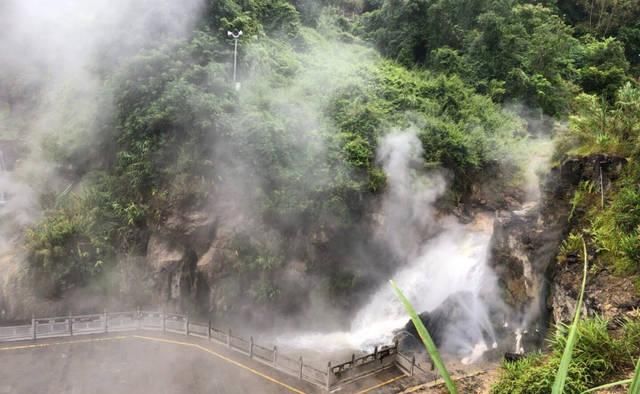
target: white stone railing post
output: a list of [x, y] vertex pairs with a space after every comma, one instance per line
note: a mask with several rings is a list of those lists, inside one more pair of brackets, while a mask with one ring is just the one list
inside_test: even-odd
[[34, 315], [32, 315], [32, 340], [35, 341], [37, 337], [37, 322]]
[[68, 323], [68, 328], [70, 337], [71, 336], [73, 336], [73, 317], [71, 312], [69, 312]]
[[105, 334], [108, 333], [108, 314], [106, 308], [103, 313], [104, 325], [104, 332]]
[[331, 361], [329, 361], [327, 367], [326, 386], [327, 391], [331, 390], [330, 389], [331, 383], [331, 373], [332, 375], [331, 366]]
[[208, 341], [211, 341], [212, 322], [210, 318], [208, 321], [208, 326], [207, 335]]
[[304, 366], [303, 362], [303, 358], [304, 357], [300, 356], [299, 363], [300, 363], [299, 374], [299, 379], [302, 380], [303, 378], [303, 366]]

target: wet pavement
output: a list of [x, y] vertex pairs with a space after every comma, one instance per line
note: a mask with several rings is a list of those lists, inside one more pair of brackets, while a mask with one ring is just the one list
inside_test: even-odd
[[[291, 393], [307, 393], [312, 394], [326, 392], [322, 389], [275, 370], [219, 345], [195, 338], [167, 335], [144, 335], [105, 335], [69, 337], [32, 342], [0, 344], [0, 394], [78, 394], [93, 393], [97, 394], [132, 393], [157, 394], [199, 393], [232, 394], [263, 393], [268, 394]], [[399, 393], [414, 385], [421, 384], [420, 379], [407, 377], [394, 367], [332, 391], [336, 393]]]

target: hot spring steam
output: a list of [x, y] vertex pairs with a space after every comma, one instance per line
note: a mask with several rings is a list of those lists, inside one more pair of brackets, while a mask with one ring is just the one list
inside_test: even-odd
[[[495, 335], [489, 320], [489, 309], [501, 304], [497, 295], [496, 277], [487, 263], [492, 227], [490, 218], [482, 216], [469, 225], [463, 225], [453, 216], [437, 217], [433, 204], [445, 191], [445, 179], [437, 172], [427, 173], [417, 165], [422, 159], [422, 145], [414, 131], [391, 133], [382, 140], [378, 152], [378, 159], [386, 171], [388, 182], [388, 193], [384, 201], [379, 233], [405, 264], [399, 266], [393, 277], [419, 312], [432, 312], [450, 297], [466, 292], [466, 302], [461, 307], [466, 318], [447, 325], [440, 348], [463, 358], [463, 362], [471, 362], [495, 343]], [[338, 351], [345, 348], [362, 350], [391, 342], [397, 330], [403, 327], [409, 318], [385, 280], [368, 302], [355, 316], [348, 332], [304, 334], [281, 342], [297, 348], [312, 348], [319, 343], [330, 346], [329, 351]]]

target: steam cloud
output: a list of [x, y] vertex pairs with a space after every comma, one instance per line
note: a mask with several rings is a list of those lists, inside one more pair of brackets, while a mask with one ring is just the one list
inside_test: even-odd
[[[0, 94], [4, 100], [0, 101], [5, 119], [0, 119], [0, 139], [18, 140], [27, 147], [28, 156], [19, 161], [13, 173], [2, 177], [2, 188], [20, 198], [10, 199], [5, 210], [27, 217], [27, 213], [37, 216], [37, 206], [24, 202], [36, 199], [28, 189], [37, 185], [38, 193], [50, 189], [59, 193], [69, 185], [59, 184], [56, 165], [43, 154], [42, 143], [55, 143], [69, 151], [75, 149], [84, 150], [84, 154], [91, 155], [92, 134], [99, 132], [95, 119], [103, 119], [111, 114], [111, 99], [105, 86], [106, 71], [111, 71], [142, 48], [182, 37], [190, 30], [201, 6], [201, 0], [192, 0], [176, 2], [167, 0], [92, 0], [88, 1], [72, 0], [10, 0], [2, 3], [0, 23], [3, 27], [0, 39]], [[90, 158], [99, 162], [99, 156]]]
[[[202, 0], [172, 1], [168, 0], [9, 0], [0, 2], [0, 103], [0, 147], [15, 146], [20, 152], [18, 161], [6, 164], [0, 174], [0, 192], [6, 196], [6, 203], [0, 205], [0, 319], [7, 308], [14, 311], [18, 306], [5, 304], [12, 299], [27, 303], [26, 296], [9, 296], [2, 293], [11, 286], [22, 287], [8, 277], [22, 270], [19, 242], [24, 228], [38, 220], [41, 214], [38, 198], [44, 193], [59, 194], [72, 188], [60, 175], [62, 171], [77, 171], [71, 168], [59, 168], [50, 155], [51, 148], [63, 155], [73, 154], [83, 158], [88, 167], [102, 159], [95, 143], [97, 133], [105, 132], [98, 125], [112, 114], [112, 98], [107, 87], [107, 78], [133, 55], [143, 49], [168, 43], [181, 38], [191, 31], [202, 6]], [[5, 163], [10, 159], [5, 151]]]
[[436, 226], [435, 219], [435, 209], [433, 205], [446, 189], [446, 183], [442, 174], [435, 172], [426, 177], [419, 176], [424, 172], [423, 165], [423, 147], [414, 129], [403, 132], [395, 131], [385, 136], [382, 140], [377, 153], [377, 159], [384, 169], [388, 180], [388, 189], [383, 201], [382, 212], [383, 221], [380, 235], [392, 248], [396, 254], [406, 260], [415, 257], [419, 252], [418, 248], [423, 240], [431, 235]]
[[[379, 236], [383, 237], [406, 262], [397, 268], [393, 276], [412, 302], [418, 311], [433, 311], [449, 297], [466, 291], [471, 294], [470, 303], [463, 305], [469, 318], [453, 322], [447, 327], [442, 349], [466, 357], [465, 362], [472, 361], [492, 345], [495, 340], [492, 326], [489, 320], [489, 307], [501, 304], [498, 296], [496, 279], [487, 262], [493, 222], [486, 217], [479, 217], [474, 224], [463, 225], [453, 216], [437, 217], [434, 203], [446, 191], [446, 183], [442, 174], [437, 171], [427, 172], [421, 166], [423, 149], [415, 130], [392, 131], [381, 139], [378, 150], [378, 159], [387, 173], [388, 189], [382, 208]], [[339, 351], [344, 348], [363, 349], [390, 342], [394, 335], [394, 331], [404, 326], [408, 319], [406, 313], [388, 285], [384, 283], [363, 308], [355, 315], [349, 332], [303, 335], [293, 340], [293, 346], [311, 349], [314, 343], [334, 344], [332, 350]]]

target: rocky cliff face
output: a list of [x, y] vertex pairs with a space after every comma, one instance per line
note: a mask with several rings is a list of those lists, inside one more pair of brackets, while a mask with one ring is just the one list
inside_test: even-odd
[[[329, 297], [327, 292], [343, 290], [332, 288], [330, 281], [335, 277], [336, 283], [355, 293], [364, 294], [362, 286], [375, 286], [378, 282], [369, 279], [383, 270], [377, 268], [376, 263], [389, 261], [381, 247], [379, 251], [365, 234], [343, 234], [337, 229], [317, 226], [306, 232], [299, 231], [282, 238], [284, 254], [273, 268], [249, 267], [255, 262], [252, 256], [242, 256], [242, 245], [237, 244], [238, 234], [249, 233], [265, 239], [271, 235], [263, 233], [265, 226], [247, 229], [253, 221], [234, 210], [213, 209], [205, 203], [201, 207], [171, 208], [157, 225], [149, 229], [141, 254], [136, 256], [120, 255], [114, 267], [94, 283], [82, 288], [71, 288], [58, 299], [47, 299], [38, 295], [29, 279], [27, 261], [14, 253], [22, 247], [19, 239], [6, 248], [6, 255], [0, 249], [0, 321], [28, 320], [34, 312], [38, 316], [65, 315], [69, 313], [87, 313], [100, 311], [104, 308], [111, 310], [132, 309], [136, 307], [164, 308], [168, 311], [185, 312], [194, 315], [225, 318], [225, 324], [233, 325], [232, 317], [238, 317], [242, 324], [274, 325], [278, 315], [322, 314], [325, 318], [334, 310], [346, 310], [357, 303], [356, 297]], [[345, 261], [363, 272], [359, 282], [350, 276], [336, 271], [335, 267]], [[261, 283], [275, 283], [278, 287], [273, 295], [261, 287]], [[352, 239], [367, 240], [368, 244], [360, 250], [352, 243]], [[357, 226], [359, 231], [365, 231], [369, 226], [367, 219]], [[329, 321], [346, 321], [343, 316], [333, 317]], [[327, 305], [317, 300], [328, 300], [336, 305]], [[352, 261], [350, 253], [359, 254]], [[315, 322], [316, 327], [326, 322]]]
[[[237, 274], [239, 256], [232, 243], [239, 225], [248, 221], [232, 213], [215, 217], [214, 210], [202, 208], [176, 211], [169, 214], [156, 229], [151, 229], [144, 256], [122, 256], [114, 271], [101, 283], [86, 289], [78, 289], [55, 301], [38, 299], [28, 287], [19, 256], [6, 253], [0, 260], [0, 320], [29, 318], [32, 312], [40, 315], [101, 310], [105, 307], [112, 309], [142, 305], [164, 306], [168, 310], [198, 313], [212, 316], [233, 310], [234, 314], [268, 324], [269, 308], [279, 308], [293, 314], [315, 295], [319, 286], [327, 286], [318, 277], [314, 277], [309, 261], [341, 261], [350, 258], [348, 253], [355, 248], [336, 231], [322, 229], [310, 234], [293, 234], [288, 241], [292, 253], [275, 273], [283, 287], [277, 305], [256, 305], [253, 290]], [[490, 261], [498, 276], [505, 302], [511, 312], [508, 316], [494, 316], [517, 326], [545, 325], [546, 320], [567, 321], [574, 311], [582, 262], [555, 263], [559, 245], [569, 230], [570, 201], [579, 183], [589, 179], [599, 186], [601, 166], [603, 187], [608, 188], [621, 171], [624, 160], [616, 157], [594, 156], [587, 158], [570, 160], [552, 169], [541, 184], [541, 199], [536, 203], [523, 204], [517, 209], [496, 211]], [[605, 270], [590, 274], [585, 305], [588, 313], [597, 312], [611, 318], [628, 314], [640, 305], [630, 279], [614, 277]], [[366, 262], [360, 270], [373, 275], [384, 269], [384, 265], [377, 266], [377, 261], [389, 261], [390, 257], [370, 244], [366, 247], [375, 251], [360, 259]], [[361, 281], [350, 286], [363, 286], [352, 291], [366, 295], [366, 285], [375, 286], [375, 277], [363, 275]], [[358, 304], [352, 297], [341, 297], [336, 309], [348, 310], [349, 303]], [[514, 206], [517, 198], [512, 198], [506, 206]], [[345, 281], [354, 281], [353, 277], [344, 277]], [[322, 269], [331, 269], [328, 262]], [[357, 238], [368, 239], [364, 233]]]
[[[581, 262], [571, 261], [561, 265], [555, 263], [561, 241], [566, 237], [571, 225], [569, 218], [572, 196], [581, 181], [591, 180], [596, 185], [602, 184], [605, 191], [619, 175], [625, 162], [623, 158], [597, 155], [578, 159], [570, 159], [552, 169], [542, 182], [540, 202], [523, 205], [522, 209], [510, 212], [498, 212], [495, 223], [491, 262], [499, 278], [505, 301], [513, 312], [506, 319], [514, 324], [529, 327], [536, 324], [543, 328], [548, 318], [559, 323], [569, 321], [575, 308], [580, 282], [582, 266]], [[628, 288], [632, 285], [623, 278], [614, 278], [606, 272], [590, 277], [585, 304], [587, 313], [613, 311], [628, 308], [627, 304], [635, 304], [622, 294], [635, 294]], [[619, 286], [610, 292], [609, 286]]]
[[[216, 240], [216, 232], [217, 228], [214, 218], [205, 210], [193, 210], [195, 211], [176, 212], [167, 219], [162, 227], [152, 233], [147, 244], [147, 250], [145, 258], [146, 265], [150, 271], [154, 284], [153, 299], [154, 303], [164, 305], [171, 309], [183, 310], [188, 309], [189, 305], [195, 305], [200, 294], [208, 290], [206, 270], [216, 263], [212, 257], [211, 242]], [[202, 258], [207, 261], [203, 265]]]

